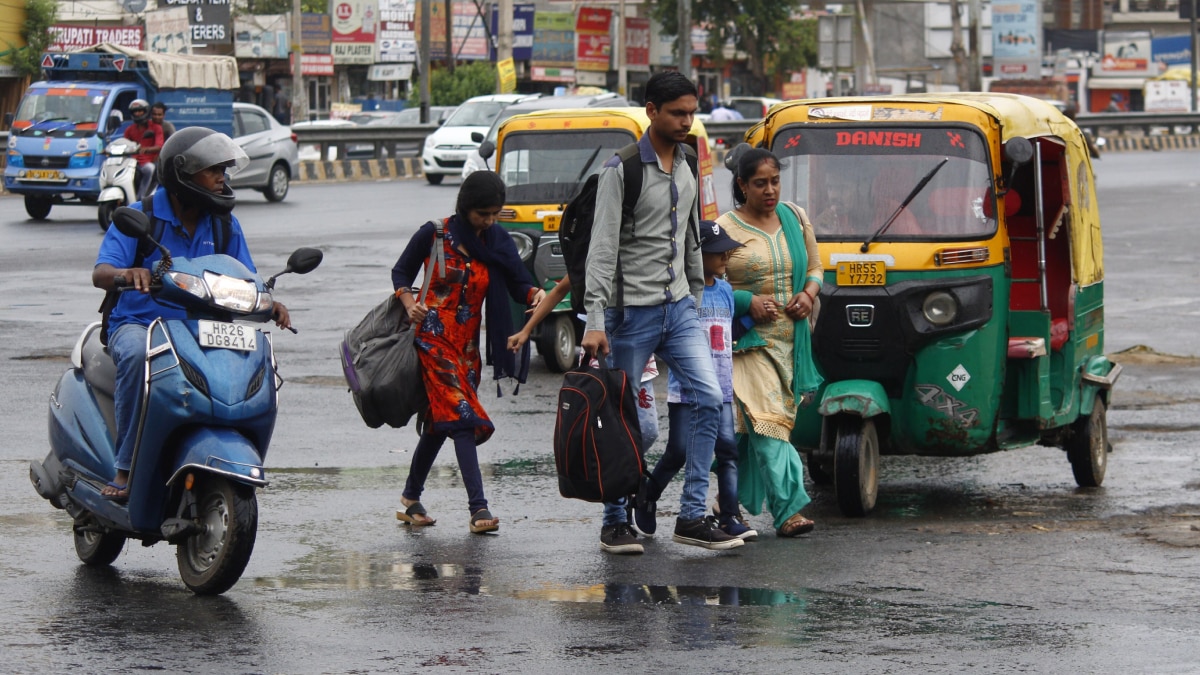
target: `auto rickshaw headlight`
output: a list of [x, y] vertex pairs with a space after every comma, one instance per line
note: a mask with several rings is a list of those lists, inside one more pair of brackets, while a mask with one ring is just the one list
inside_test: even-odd
[[958, 303], [953, 295], [945, 291], [935, 291], [926, 296], [922, 309], [924, 317], [933, 325], [941, 327], [951, 324], [956, 318], [958, 311]]
[[522, 261], [527, 262], [533, 256], [535, 249], [533, 239], [528, 235], [522, 232], [510, 232], [512, 238]]

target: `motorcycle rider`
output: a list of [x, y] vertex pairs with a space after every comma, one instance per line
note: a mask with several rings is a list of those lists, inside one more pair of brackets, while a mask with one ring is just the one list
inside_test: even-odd
[[[160, 244], [174, 255], [191, 258], [222, 252], [235, 258], [252, 271], [256, 271], [238, 220], [231, 212], [235, 204], [235, 193], [226, 183], [226, 169], [241, 170], [249, 161], [244, 151], [228, 136], [199, 126], [180, 130], [162, 147], [157, 176], [162, 188], [151, 196], [153, 220], [162, 222]], [[147, 328], [155, 318], [186, 318], [186, 311], [157, 304], [149, 295], [152, 271], [162, 257], [158, 249], [145, 256], [142, 266], [134, 267], [139, 242], [110, 227], [101, 245], [91, 279], [97, 288], [113, 290], [115, 277], [124, 277], [130, 289], [121, 295], [109, 318], [108, 350], [117, 367], [115, 390], [116, 444], [115, 478], [101, 491], [105, 497], [118, 501], [127, 500], [129, 473], [134, 453], [143, 386]], [[282, 303], [274, 302], [273, 320], [282, 329], [291, 327], [288, 310]], [[222, 218], [230, 221], [223, 251], [216, 251], [214, 229]], [[131, 206], [146, 211], [140, 201]]]
[[164, 131], [162, 126], [152, 120], [149, 103], [142, 99], [136, 99], [129, 104], [129, 113], [133, 123], [125, 130], [123, 137], [138, 144], [138, 151], [135, 157], [138, 166], [137, 195], [138, 201], [143, 200], [151, 185], [155, 174], [155, 162], [158, 158], [165, 141]]

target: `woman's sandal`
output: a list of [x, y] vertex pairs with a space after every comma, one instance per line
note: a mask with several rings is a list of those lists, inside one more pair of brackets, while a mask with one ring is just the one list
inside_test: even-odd
[[469, 522], [469, 528], [471, 533], [480, 534], [499, 530], [499, 519], [495, 517], [486, 509], [481, 509], [473, 514]]
[[396, 519], [414, 526], [431, 526], [435, 524], [436, 520], [428, 517], [427, 512], [421, 503], [418, 501], [407, 506], [406, 510], [396, 512]]
[[792, 538], [811, 532], [815, 527], [814, 521], [808, 519], [799, 513], [796, 513], [787, 520], [781, 527], [777, 529], [777, 536], [781, 537]]

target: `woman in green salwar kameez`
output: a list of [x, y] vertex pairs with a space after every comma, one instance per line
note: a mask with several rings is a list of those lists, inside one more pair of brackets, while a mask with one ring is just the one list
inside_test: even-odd
[[790, 441], [798, 406], [809, 404], [822, 380], [812, 360], [809, 321], [822, 281], [822, 265], [811, 226], [801, 209], [780, 200], [780, 163], [770, 151], [743, 146], [735, 151], [733, 193], [736, 206], [718, 220], [731, 237], [745, 245], [735, 250], [727, 266], [727, 277], [735, 291], [735, 315], [746, 317], [747, 331], [736, 340], [734, 351], [734, 388], [739, 450], [739, 500], [752, 515], [761, 513], [764, 498], [773, 517], [778, 536], [793, 537], [811, 531], [815, 525], [800, 512], [810, 501], [804, 486], [802, 461]]

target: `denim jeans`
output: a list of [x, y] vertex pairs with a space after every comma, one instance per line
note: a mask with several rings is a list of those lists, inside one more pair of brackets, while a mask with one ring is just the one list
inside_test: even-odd
[[[722, 405], [722, 395], [713, 366], [708, 340], [699, 323], [694, 299], [689, 296], [679, 301], [652, 306], [631, 306], [606, 310], [606, 330], [610, 344], [612, 365], [626, 373], [631, 383], [638, 383], [646, 362], [653, 353], [664, 362], [681, 383], [693, 424], [680, 428], [672, 425], [667, 434], [673, 442], [681, 442], [685, 450], [685, 477], [679, 517], [685, 521], [705, 516], [708, 484]], [[627, 521], [624, 500], [605, 504], [603, 525], [611, 525]]]
[[[734, 430], [733, 403], [723, 403], [715, 446], [715, 468], [718, 490], [718, 508], [722, 514], [734, 515], [738, 512], [737, 482], [738, 478], [738, 452]], [[686, 462], [686, 450], [679, 436], [670, 436], [665, 451], [650, 474], [651, 484], [648, 496], [656, 502], [666, 487]], [[690, 406], [685, 403], [668, 403], [668, 416], [670, 428], [688, 428], [692, 423]]]
[[116, 452], [115, 469], [126, 471], [130, 469], [135, 447], [144, 383], [147, 327], [139, 324], [124, 324], [109, 336], [108, 350], [116, 366], [115, 390], [114, 394], [116, 430]]
[[477, 451], [474, 428], [454, 431], [450, 434], [430, 431], [423, 433], [420, 437], [410, 465], [410, 470], [402, 495], [405, 499], [419, 500], [423, 492], [427, 478], [443, 444], [448, 437], [453, 440], [461, 479], [467, 492], [469, 513], [473, 514], [479, 510], [488, 508], [488, 503], [485, 497]]

